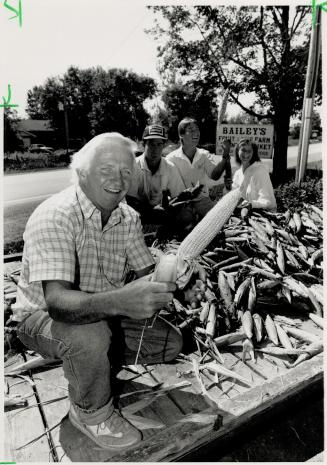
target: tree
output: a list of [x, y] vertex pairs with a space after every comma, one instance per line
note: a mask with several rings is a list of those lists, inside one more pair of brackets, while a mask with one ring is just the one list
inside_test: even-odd
[[181, 82], [172, 84], [166, 87], [162, 94], [162, 98], [169, 112], [169, 124], [170, 122], [169, 135], [170, 139], [174, 141], [178, 140], [177, 126], [179, 121], [184, 117], [188, 116], [194, 118], [198, 121], [201, 132], [201, 141], [215, 143], [215, 114], [216, 110], [215, 105], [215, 93], [211, 88], [204, 92], [202, 83], [194, 80], [186, 86]]
[[[270, 119], [275, 127], [275, 152], [273, 164], [273, 175], [275, 183], [281, 182], [286, 175], [287, 161], [288, 132], [290, 119], [302, 106], [311, 19], [309, 14], [310, 8], [301, 6], [295, 7], [286, 6], [266, 7], [221, 7], [201, 6], [190, 8], [188, 7], [150, 7], [156, 15], [155, 27], [149, 32], [161, 42], [158, 49], [160, 71], [164, 82], [168, 83], [181, 76], [187, 86], [193, 79], [202, 82], [205, 89], [230, 88], [229, 101], [238, 104], [243, 111], [259, 119]], [[255, 99], [251, 107], [247, 107], [241, 100], [244, 93], [254, 93]], [[164, 21], [158, 21], [158, 16], [163, 17]]]
[[4, 153], [9, 152], [19, 151], [23, 150], [23, 141], [19, 134], [17, 130], [17, 123], [20, 121], [17, 115], [17, 111], [10, 108], [5, 108], [4, 111]]
[[54, 77], [48, 78], [43, 86], [36, 86], [28, 92], [28, 105], [27, 112], [31, 118], [49, 119], [52, 125], [57, 131], [57, 136], [60, 141], [64, 140], [65, 135], [64, 112], [59, 108], [61, 103], [64, 107], [68, 117], [70, 138], [86, 140], [101, 132], [116, 131], [133, 138], [140, 138], [148, 116], [142, 105], [144, 100], [154, 95], [156, 88], [156, 82], [151, 78], [121, 69], [110, 69], [106, 71], [100, 67], [81, 70], [76, 67], [70, 67], [63, 77]]

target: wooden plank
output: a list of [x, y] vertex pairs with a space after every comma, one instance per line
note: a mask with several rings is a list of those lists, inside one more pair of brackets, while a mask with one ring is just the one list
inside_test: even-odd
[[[50, 451], [48, 442], [45, 434], [34, 444], [29, 445], [24, 449], [16, 450], [44, 433], [45, 430], [38, 407], [28, 409], [20, 408], [11, 410], [5, 412], [5, 432], [4, 439], [6, 453], [10, 456], [5, 459], [20, 462], [29, 462], [42, 461], [47, 462], [50, 460], [49, 455]], [[33, 389], [30, 383], [18, 377], [6, 377], [9, 384], [9, 395], [19, 395], [23, 397], [28, 397], [28, 405], [31, 406], [37, 403]], [[20, 363], [21, 359], [17, 358], [16, 362], [10, 366]], [[28, 375], [26, 378], [31, 379]]]
[[[191, 377], [182, 377], [178, 374], [193, 369], [193, 365], [190, 363], [177, 363], [155, 365], [155, 369], [152, 373], [152, 375], [158, 382], [162, 382], [168, 385], [172, 385], [180, 382], [181, 380], [190, 381], [191, 385], [186, 387], [181, 390], [172, 391], [168, 397], [178, 407], [179, 411], [177, 415], [173, 417], [175, 421], [187, 414], [199, 412], [208, 408], [208, 404], [202, 395], [200, 387], [195, 378], [195, 375]], [[169, 424], [173, 421], [170, 419]]]
[[[136, 413], [139, 415], [159, 421], [166, 425], [171, 425], [175, 417], [180, 417], [182, 414], [178, 407], [174, 404], [167, 393], [159, 397], [147, 407]], [[162, 382], [152, 375], [156, 368], [156, 366], [149, 366], [146, 368], [139, 365], [135, 368], [143, 374], [141, 376], [132, 380], [125, 370], [119, 374], [119, 378], [131, 381], [125, 383], [125, 392], [137, 391], [137, 390], [155, 386], [156, 386]], [[134, 397], [129, 397], [127, 401], [121, 401], [119, 405], [123, 406], [128, 405], [137, 400], [143, 399], [141, 395]], [[153, 434], [154, 430], [145, 430], [143, 433], [144, 438]]]
[[[175, 425], [162, 431], [148, 441], [142, 442], [137, 449], [116, 456], [114, 460], [125, 461], [157, 461], [168, 460], [173, 461], [179, 458], [185, 453], [218, 439], [236, 427], [250, 421], [251, 417], [272, 409], [278, 404], [285, 401], [306, 387], [322, 379], [323, 373], [323, 357], [319, 355], [312, 359], [260, 385], [246, 391], [230, 400], [221, 400], [215, 414], [208, 413], [207, 423], [198, 423], [191, 421], [184, 423], [177, 421]], [[221, 415], [224, 424], [215, 431], [215, 424], [217, 427], [217, 415]]]
[[[35, 373], [34, 378], [38, 394], [45, 416], [47, 425], [50, 430], [51, 441], [53, 446], [52, 453], [55, 461], [57, 460], [65, 462], [70, 461], [65, 452], [62, 448], [59, 440], [61, 424], [62, 419], [66, 416], [69, 410], [68, 387], [67, 379], [65, 379], [62, 366], [59, 367], [46, 369]], [[55, 402], [47, 404], [50, 400]], [[52, 429], [55, 425], [59, 425], [53, 429]], [[66, 398], [61, 398], [66, 396]]]

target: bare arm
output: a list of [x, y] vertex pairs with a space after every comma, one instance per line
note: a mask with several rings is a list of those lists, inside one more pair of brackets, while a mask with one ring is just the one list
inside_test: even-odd
[[214, 180], [218, 180], [220, 178], [224, 171], [229, 161], [230, 163], [230, 151], [231, 143], [229, 139], [225, 139], [222, 143], [223, 149], [223, 154], [222, 159], [213, 170], [211, 174], [211, 178]]
[[171, 301], [176, 287], [175, 283], [166, 283], [150, 282], [150, 275], [149, 277], [138, 279], [128, 284], [122, 288], [109, 291], [92, 294], [77, 290], [72, 289], [72, 284], [65, 281], [44, 281], [43, 286], [45, 298], [48, 308], [49, 314], [54, 320], [72, 324], [85, 324], [99, 321], [114, 316], [119, 315], [129, 317], [136, 319], [143, 319], [151, 317], [155, 312]]

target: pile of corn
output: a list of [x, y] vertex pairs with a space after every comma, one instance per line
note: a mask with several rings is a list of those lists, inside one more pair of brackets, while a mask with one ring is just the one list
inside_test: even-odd
[[[267, 350], [274, 354], [298, 356], [292, 366], [322, 350], [322, 340], [296, 328], [291, 319], [274, 316], [274, 310], [285, 309], [304, 313], [322, 328], [323, 300], [323, 259], [322, 237], [323, 232], [322, 213], [316, 206], [307, 205], [300, 211], [281, 213], [273, 213], [265, 211], [251, 213], [247, 215], [242, 211], [240, 217], [232, 216], [215, 238], [197, 259], [196, 270], [188, 284], [174, 301], [170, 309], [175, 315], [175, 324], [181, 328], [188, 327], [191, 331], [198, 346], [203, 349], [210, 350], [211, 355], [218, 359], [217, 347], [243, 340], [243, 357], [249, 354], [253, 359], [255, 350]], [[173, 241], [167, 244], [155, 245], [166, 253], [177, 253], [180, 249], [180, 244]], [[267, 343], [263, 348], [262, 342]]]

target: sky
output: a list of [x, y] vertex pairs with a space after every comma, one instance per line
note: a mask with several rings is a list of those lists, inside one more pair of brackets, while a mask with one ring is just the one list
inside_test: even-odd
[[[157, 64], [156, 43], [151, 35], [145, 33], [144, 29], [152, 27], [154, 14], [145, 7], [145, 0], [6, 0], [8, 4], [17, 8], [20, 1], [22, 8], [22, 24], [20, 28], [17, 19], [9, 19], [12, 13], [0, 4], [0, 33], [1, 41], [0, 60], [1, 64], [0, 95], [7, 95], [7, 85], [11, 84], [12, 102], [18, 104], [17, 110], [20, 117], [28, 117], [25, 112], [27, 91], [35, 86], [44, 84], [47, 77], [63, 75], [71, 65], [85, 68], [99, 65], [106, 69], [116, 67], [130, 69], [137, 73], [148, 75], [159, 81], [159, 75], [156, 68]], [[237, 105], [228, 104], [227, 113], [231, 116], [241, 111]], [[164, 0], [147, 0], [147, 3], [157, 4], [168, 3]], [[205, 3], [193, 0], [184, 0], [183, 4], [192, 4]], [[255, 4], [254, 0], [247, 0], [246, 5]], [[215, 4], [226, 4], [226, 1], [218, 0]], [[286, 2], [274, 0], [274, 4]], [[242, 102], [248, 105], [251, 100]], [[303, 4], [311, 4], [309, 0]], [[261, 0], [262, 4], [267, 0]]]
[[[3, 7], [0, 11], [0, 26], [7, 45], [1, 57], [5, 71], [0, 83], [7, 89], [6, 82], [11, 84], [13, 102], [19, 104], [17, 110], [21, 115], [26, 105], [27, 91], [35, 85], [42, 85], [49, 76], [61, 75], [72, 65], [85, 68], [99, 65], [106, 69], [113, 67], [127, 68], [139, 73], [159, 79], [156, 69], [156, 45], [151, 37], [144, 32], [144, 28], [150, 27], [152, 15], [141, 2], [100, 0], [21, 0], [22, 10], [22, 28], [16, 20], [9, 20], [12, 13]], [[12, 6], [18, 5], [18, 0], [9, 0]], [[1, 89], [3, 95], [5, 90]]]

